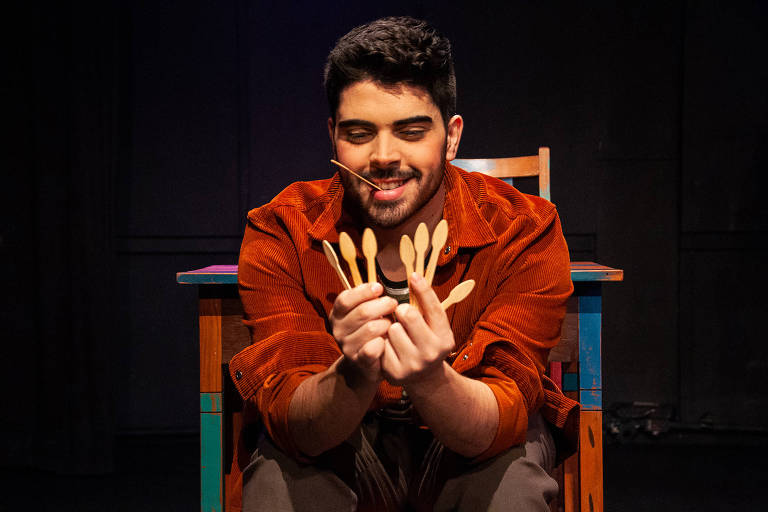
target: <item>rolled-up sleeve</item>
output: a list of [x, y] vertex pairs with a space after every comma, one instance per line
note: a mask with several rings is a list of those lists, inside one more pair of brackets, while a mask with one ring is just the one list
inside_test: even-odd
[[456, 370], [485, 382], [493, 392], [499, 406], [499, 424], [496, 436], [491, 445], [477, 460], [487, 459], [514, 445], [525, 442], [528, 415], [538, 410], [544, 403], [545, 393], [542, 381], [549, 352], [559, 341], [567, 300], [573, 289], [570, 276], [568, 251], [556, 211], [550, 204], [551, 212], [542, 222], [518, 219], [523, 225], [508, 240], [501, 236], [499, 240], [498, 269], [499, 280], [492, 299], [480, 317], [454, 366]]
[[230, 372], [236, 387], [244, 400], [254, 402], [272, 439], [287, 453], [299, 454], [288, 432], [287, 420], [290, 401], [297, 387], [307, 378], [328, 368], [341, 354], [335, 341], [327, 330], [325, 316], [306, 294], [296, 245], [282, 219], [275, 217], [264, 223], [248, 222], [241, 249], [238, 273], [239, 289], [244, 311], [244, 324], [250, 329], [251, 345], [233, 357], [230, 363]]

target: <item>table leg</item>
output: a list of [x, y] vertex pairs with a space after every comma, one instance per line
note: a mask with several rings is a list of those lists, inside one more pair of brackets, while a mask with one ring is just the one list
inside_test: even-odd
[[579, 466], [580, 508], [581, 512], [603, 512], [603, 462], [602, 439], [602, 387], [601, 362], [601, 283], [586, 283], [581, 286], [579, 299], [579, 401], [581, 405], [579, 435]]
[[200, 445], [201, 511], [210, 512], [222, 512], [223, 508], [222, 441], [222, 412], [221, 403], [222, 397], [221, 393], [201, 393], [200, 426]]
[[580, 499], [579, 494], [579, 454], [575, 453], [566, 459], [563, 463], [563, 508], [564, 512], [575, 512], [579, 510], [579, 503]]
[[603, 468], [602, 445], [602, 411], [586, 411], [582, 410], [580, 414], [579, 474], [580, 484], [580, 499], [582, 512], [603, 512]]
[[223, 431], [222, 418], [222, 382], [221, 359], [222, 335], [222, 300], [218, 298], [206, 298], [201, 296], [199, 302], [200, 354], [200, 391], [201, 405], [200, 409], [201, 493], [201, 512], [223, 512], [224, 495], [223, 482], [222, 435]]

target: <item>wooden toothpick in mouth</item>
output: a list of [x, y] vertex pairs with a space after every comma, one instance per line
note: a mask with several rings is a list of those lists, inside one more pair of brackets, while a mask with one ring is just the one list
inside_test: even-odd
[[330, 162], [334, 164], [347, 171], [369, 185], [376, 189], [381, 191], [383, 189], [375, 184], [364, 178], [347, 167], [334, 159], [330, 159]]

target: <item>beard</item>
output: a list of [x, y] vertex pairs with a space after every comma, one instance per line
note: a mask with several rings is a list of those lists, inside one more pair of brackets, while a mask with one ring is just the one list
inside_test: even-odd
[[430, 201], [438, 191], [442, 182], [445, 164], [446, 145], [443, 145], [440, 168], [430, 170], [426, 173], [413, 167], [405, 169], [382, 169], [359, 173], [368, 180], [381, 179], [406, 179], [415, 180], [417, 184], [417, 197], [410, 198], [402, 197], [393, 201], [377, 201], [366, 189], [370, 187], [356, 177], [345, 171], [339, 171], [344, 189], [344, 203], [346, 209], [364, 221], [367, 226], [387, 229], [396, 228], [409, 219]]

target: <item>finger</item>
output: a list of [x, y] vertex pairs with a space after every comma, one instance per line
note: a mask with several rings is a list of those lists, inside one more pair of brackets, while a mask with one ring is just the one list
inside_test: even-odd
[[431, 286], [429, 286], [425, 278], [413, 272], [410, 279], [409, 284], [410, 291], [415, 293], [417, 299], [424, 319], [428, 325], [434, 329], [437, 326], [443, 327], [448, 324], [447, 315], [443, 309], [440, 301]]
[[395, 309], [396, 318], [403, 328], [410, 342], [415, 346], [419, 347], [423, 345], [433, 334], [430, 328], [425, 321], [421, 313], [416, 307], [406, 304], [402, 304]]
[[392, 322], [388, 319], [384, 318], [379, 318], [365, 323], [345, 338], [343, 350], [350, 355], [354, 355], [368, 342], [378, 337], [382, 337], [386, 335]]
[[377, 337], [364, 344], [357, 354], [357, 359], [361, 365], [368, 367], [374, 366], [379, 360], [384, 352], [385, 344], [385, 339], [382, 337]]
[[385, 343], [381, 361], [381, 370], [391, 385], [397, 385], [397, 382], [402, 374], [402, 365], [390, 341], [385, 342]]
[[392, 313], [397, 306], [397, 301], [389, 296], [380, 297], [361, 303], [348, 313], [349, 321], [357, 325], [361, 325], [369, 321], [386, 316]]
[[389, 343], [392, 347], [398, 360], [403, 365], [418, 358], [418, 352], [415, 346], [404, 327], [401, 323], [395, 321], [389, 328], [387, 332]]
[[382, 284], [378, 283], [364, 284], [360, 285], [348, 290], [343, 291], [339, 294], [334, 302], [334, 312], [336, 316], [343, 317], [360, 304], [378, 297], [382, 294], [383, 290]]

